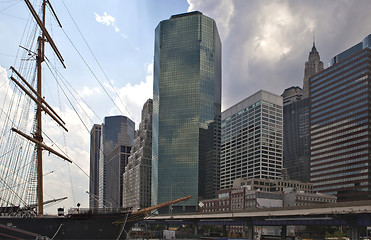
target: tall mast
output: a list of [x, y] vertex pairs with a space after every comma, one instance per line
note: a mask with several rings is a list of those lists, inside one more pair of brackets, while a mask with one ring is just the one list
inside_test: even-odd
[[63, 66], [65, 67], [63, 58], [60, 53], [45, 26], [45, 16], [46, 4], [49, 4], [49, 6], [56, 18], [61, 28], [60, 23], [53, 9], [48, 0], [42, 0], [42, 13], [41, 20], [29, 0], [24, 0], [39, 27], [41, 31], [41, 35], [38, 38], [38, 48], [36, 56], [37, 76], [37, 86], [36, 90], [24, 79], [18, 71], [11, 67], [12, 70], [17, 76], [27, 87], [27, 88], [16, 79], [12, 77], [9, 78], [30, 97], [36, 104], [36, 126], [32, 137], [15, 128], [10, 129], [13, 131], [32, 142], [35, 143], [37, 164], [37, 216], [43, 216], [43, 166], [42, 151], [46, 150], [71, 163], [72, 161], [67, 157], [57, 152], [43, 143], [42, 128], [42, 110], [53, 119], [65, 130], [68, 131], [65, 127], [65, 123], [43, 98], [42, 95], [42, 63], [44, 62], [45, 48], [45, 42], [48, 42]]
[[[36, 144], [37, 168], [37, 201], [38, 205], [37, 212], [39, 216], [43, 216], [43, 170], [42, 147], [40, 144]], [[41, 97], [42, 95], [42, 63], [44, 60], [44, 48], [45, 44], [44, 37], [45, 39], [44, 32], [42, 32], [41, 36], [38, 37], [38, 53], [36, 58], [37, 66], [37, 85], [38, 101], [42, 101]], [[41, 105], [37, 104], [36, 117], [36, 132], [34, 137], [37, 141], [41, 143], [43, 142], [42, 131], [42, 117], [41, 112], [42, 110]], [[42, 24], [45, 28], [45, 0], [43, 0], [42, 7]]]

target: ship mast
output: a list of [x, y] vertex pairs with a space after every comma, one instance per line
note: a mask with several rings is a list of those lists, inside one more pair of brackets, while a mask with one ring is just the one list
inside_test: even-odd
[[[36, 144], [37, 168], [37, 191], [38, 215], [41, 216], [43, 215], [43, 183], [42, 148], [40, 144]], [[38, 101], [41, 101], [42, 91], [42, 63], [44, 60], [44, 50], [45, 44], [44, 39], [45, 37], [42, 31], [42, 35], [38, 37], [38, 48], [36, 60], [37, 64], [37, 85]], [[39, 142], [43, 142], [42, 131], [42, 123], [41, 106], [37, 103], [36, 116], [36, 132], [34, 136], [35, 140]], [[43, 0], [42, 7], [42, 23], [45, 28], [45, 0]]]
[[29, 0], [24, 0], [26, 4], [42, 32], [38, 39], [38, 48], [36, 56], [37, 76], [37, 87], [35, 91], [32, 86], [12, 67], [11, 68], [18, 77], [29, 89], [29, 91], [13, 77], [10, 77], [32, 100], [36, 102], [36, 122], [35, 131], [32, 137], [24, 133], [17, 129], [13, 128], [11, 130], [31, 141], [35, 143], [37, 164], [37, 212], [38, 216], [43, 216], [43, 164], [42, 151], [46, 150], [69, 162], [73, 162], [63, 155], [55, 151], [43, 143], [42, 128], [42, 110], [52, 118], [66, 131], [65, 124], [55, 111], [47, 103], [42, 96], [42, 63], [44, 62], [45, 50], [45, 42], [48, 42], [63, 66], [65, 67], [63, 58], [55, 45], [53, 40], [50, 36], [45, 26], [45, 15], [46, 5], [47, 3], [58, 22], [61, 28], [60, 23], [49, 1], [45, 0], [42, 1], [42, 18], [39, 17]]

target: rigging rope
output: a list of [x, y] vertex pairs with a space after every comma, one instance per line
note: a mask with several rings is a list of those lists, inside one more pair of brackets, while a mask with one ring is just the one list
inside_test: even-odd
[[[110, 85], [112, 89], [113, 89], [119, 100], [124, 107], [131, 119], [133, 119], [133, 118], [125, 104], [114, 87], [108, 77], [106, 73], [103, 69], [100, 63], [93, 52], [81, 31], [73, 17], [70, 12], [66, 5], [65, 6], [64, 0], [62, 0], [62, 2], [72, 20], [74, 24], [81, 36], [89, 50], [100, 69], [103, 73], [107, 81]], [[122, 113], [117, 105], [115, 103], [115, 105], [120, 112]]]

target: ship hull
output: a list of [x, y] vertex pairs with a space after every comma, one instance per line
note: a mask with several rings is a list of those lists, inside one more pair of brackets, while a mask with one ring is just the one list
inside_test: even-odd
[[117, 225], [112, 223], [118, 220], [126, 219], [126, 214], [80, 214], [63, 217], [51, 216], [46, 216], [39, 218], [0, 217], [0, 239], [34, 239], [44, 237], [52, 239], [126, 239], [126, 232], [132, 225], [128, 223], [119, 224]]

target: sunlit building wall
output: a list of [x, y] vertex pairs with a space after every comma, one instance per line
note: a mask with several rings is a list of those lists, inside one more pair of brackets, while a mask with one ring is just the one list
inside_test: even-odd
[[238, 178], [261, 178], [274, 179], [281, 178], [282, 162], [282, 149], [283, 145], [282, 138], [283, 125], [282, 120], [282, 116], [283, 102], [282, 97], [262, 90], [236, 104], [222, 113], [222, 126], [221, 161], [221, 174], [220, 189], [231, 188], [233, 185], [233, 181]]

